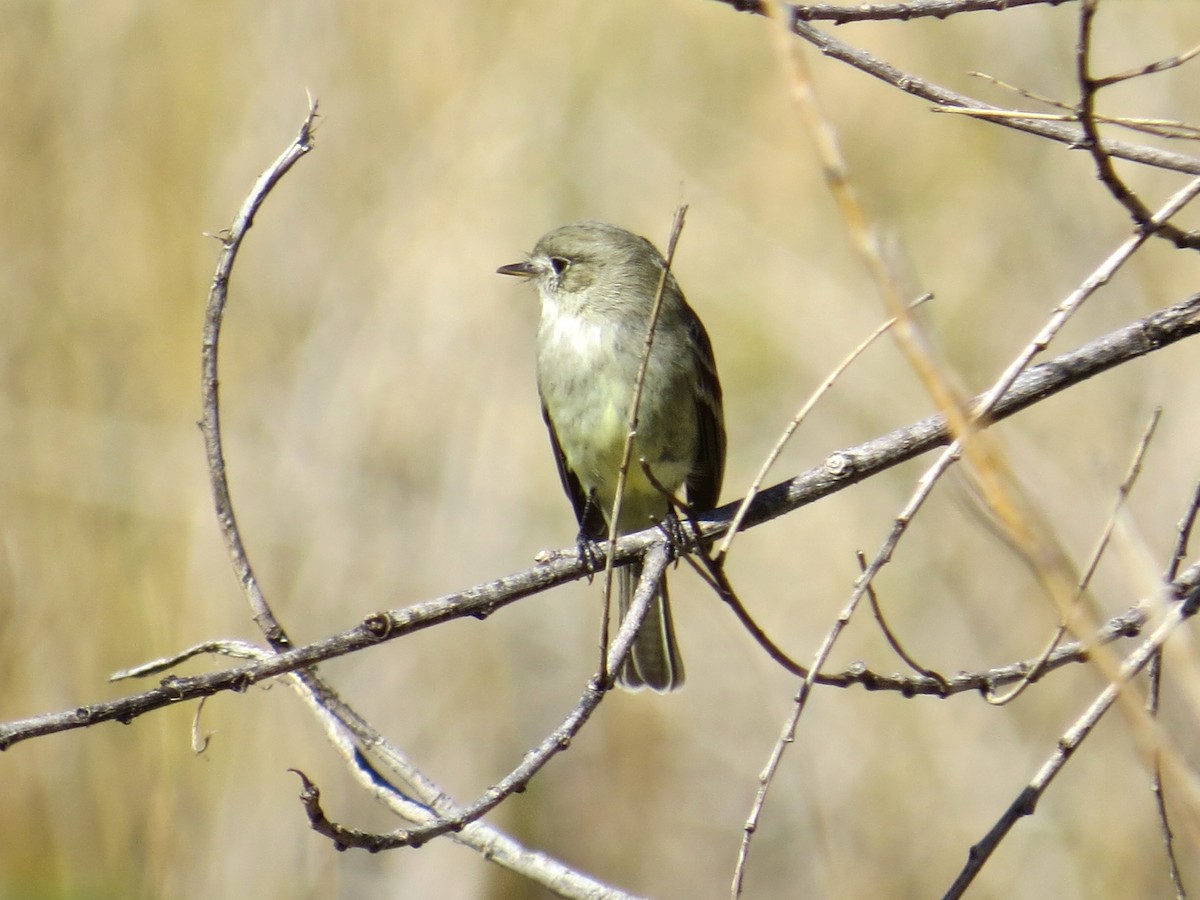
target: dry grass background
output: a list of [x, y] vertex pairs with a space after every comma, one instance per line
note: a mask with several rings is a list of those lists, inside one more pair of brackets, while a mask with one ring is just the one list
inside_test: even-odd
[[[726, 391], [730, 452], [725, 498], [737, 497], [799, 401], [882, 314], [840, 224], [793, 110], [766, 22], [702, 0], [424, 4], [7, 2], [0, 16], [0, 442], [0, 720], [119, 695], [107, 673], [212, 636], [256, 636], [213, 524], [197, 420], [201, 311], [218, 248], [200, 233], [225, 227], [255, 178], [296, 133], [309, 87], [323, 104], [317, 148], [268, 200], [235, 271], [221, 366], [231, 487], [254, 564], [280, 618], [299, 641], [347, 627], [376, 608], [397, 607], [524, 567], [541, 548], [571, 545], [575, 532], [540, 422], [532, 373], [533, 293], [493, 274], [554, 225], [584, 217], [614, 221], [663, 242], [677, 201], [692, 204], [675, 268], [712, 335]], [[356, 791], [291, 693], [279, 687], [210, 701], [203, 723], [215, 736], [203, 757], [189, 752], [190, 707], [21, 744], [0, 756], [0, 897], [520, 897], [540, 894], [449, 841], [383, 855], [339, 854], [306, 827], [290, 765], [321, 783], [331, 816], [378, 830], [394, 824]], [[938, 296], [923, 316], [945, 355], [974, 389], [984, 387], [1070, 289], [1127, 234], [1126, 217], [1095, 183], [1089, 158], [1056, 145], [946, 115], [829, 62], [813, 65], [867, 204], [899, 242], [914, 285]], [[784, 765], [751, 856], [748, 897], [936, 897], [1099, 684], [1095, 673], [1076, 667], [1000, 710], [966, 695], [944, 702], [820, 690]], [[491, 819], [529, 844], [624, 888], [660, 897], [722, 897], [756, 781], [795, 689], [684, 568], [674, 590], [690, 684], [677, 696], [613, 695], [571, 749]], [[485, 622], [463, 621], [323, 667], [348, 698], [459, 799], [467, 799], [511, 767], [572, 705], [594, 662], [597, 588], [578, 585], [522, 602]], [[1151, 407], [1167, 407], [1117, 551], [1101, 570], [1095, 593], [1107, 611], [1123, 610], [1156, 576], [1196, 475], [1200, 356], [1188, 342], [1071, 391], [998, 428], [1012, 461], [1077, 560], [1091, 547]], [[974, 897], [1165, 897], [1167, 886], [1150, 795], [1124, 723], [1106, 722], [984, 872]], [[1033, 655], [1055, 620], [1027, 573], [948, 492], [940, 490], [878, 585], [897, 627], [925, 662], [954, 672]], [[923, 464], [918, 462], [741, 537], [730, 572], [761, 623], [800, 659], [810, 655], [852, 586], [855, 549], [875, 550]], [[1070, 100], [1076, 13], [1071, 4], [929, 22], [846, 27], [838, 35], [951, 87], [1008, 102], [964, 73], [975, 68]], [[806, 426], [776, 471], [781, 479], [837, 449], [928, 413], [930, 403], [892, 346], [864, 358]], [[1200, 269], [1195, 257], [1151, 246], [1081, 313], [1056, 346], [1060, 351], [1195, 291]], [[1186, 49], [1200, 34], [1197, 4], [1146, 0], [1102, 6], [1096, 69], [1117, 70]], [[1107, 111], [1200, 119], [1194, 68], [1111, 90]], [[897, 668], [866, 619], [854, 623], [834, 659]], [[1195, 764], [1197, 723], [1169, 694], [1165, 722]], [[1179, 179], [1138, 171], [1136, 187], [1161, 198]]]

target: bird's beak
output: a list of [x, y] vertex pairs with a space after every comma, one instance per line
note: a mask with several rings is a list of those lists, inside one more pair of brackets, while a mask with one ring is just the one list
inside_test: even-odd
[[538, 269], [529, 261], [510, 264], [502, 266], [497, 269], [498, 274], [517, 276], [525, 278], [530, 278], [538, 275]]

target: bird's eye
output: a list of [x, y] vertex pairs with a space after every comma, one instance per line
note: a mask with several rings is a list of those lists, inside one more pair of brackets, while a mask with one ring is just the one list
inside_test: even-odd
[[556, 276], [560, 276], [566, 271], [570, 264], [569, 260], [565, 258], [556, 256], [550, 258], [549, 262]]

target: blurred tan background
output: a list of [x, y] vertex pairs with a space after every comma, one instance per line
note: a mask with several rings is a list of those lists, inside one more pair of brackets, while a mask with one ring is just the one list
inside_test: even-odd
[[[691, 204], [675, 270], [712, 335], [726, 393], [730, 448], [725, 499], [737, 498], [803, 397], [883, 315], [826, 193], [764, 21], [703, 0], [422, 4], [7, 1], [0, 16], [0, 562], [0, 721], [121, 695], [108, 673], [212, 637], [258, 637], [227, 563], [211, 510], [199, 430], [199, 335], [217, 243], [257, 176], [296, 134], [309, 88], [322, 102], [317, 146], [266, 202], [235, 270], [221, 362], [227, 451], [235, 504], [252, 559], [280, 618], [297, 641], [325, 636], [380, 608], [405, 605], [525, 567], [540, 549], [572, 545], [575, 529], [540, 420], [531, 362], [537, 307], [532, 291], [493, 274], [553, 226], [585, 217], [613, 221], [664, 243], [676, 203]], [[21, 744], [0, 755], [0, 898], [538, 897], [542, 894], [449, 841], [387, 854], [339, 853], [308, 829], [287, 766], [305, 769], [322, 787], [329, 814], [348, 824], [385, 830], [395, 823], [358, 793], [290, 691], [279, 687], [211, 700], [202, 719], [213, 740], [202, 757], [189, 752], [190, 707]], [[1127, 218], [1098, 187], [1085, 154], [959, 117], [931, 115], [925, 105], [815, 56], [813, 69], [862, 193], [919, 288], [938, 295], [924, 314], [931, 336], [971, 389], [982, 389], [1037, 329], [1051, 308], [1128, 234]], [[998, 710], [969, 695], [942, 701], [820, 690], [787, 755], [752, 851], [747, 897], [937, 897], [1099, 685], [1096, 673], [1076, 667]], [[756, 783], [795, 690], [684, 566], [673, 590], [690, 683], [672, 697], [614, 694], [568, 752], [490, 819], [526, 843], [628, 890], [665, 898], [724, 897]], [[343, 693], [461, 801], [513, 767], [574, 703], [593, 666], [599, 589], [579, 584], [323, 667]], [[1199, 467], [1200, 351], [1191, 341], [1099, 378], [997, 429], [1012, 462], [1077, 561], [1087, 557], [1150, 409], [1167, 409], [1115, 549], [1097, 577], [1095, 595], [1108, 613], [1123, 610], [1160, 570]], [[973, 897], [1164, 897], [1168, 889], [1151, 798], [1123, 721], [1113, 715], [984, 870]], [[1055, 620], [1029, 575], [947, 491], [939, 490], [878, 585], [895, 626], [922, 661], [953, 673], [1034, 655]], [[809, 659], [852, 587], [855, 549], [874, 552], [924, 465], [923, 460], [741, 537], [730, 572], [759, 621], [799, 659]], [[1076, 11], [1069, 6], [836, 30], [909, 71], [1002, 103], [1012, 98], [966, 75], [975, 68], [1071, 102]], [[772, 482], [932, 410], [895, 348], [883, 343], [856, 365], [787, 450]], [[1062, 351], [1197, 290], [1196, 256], [1152, 246], [1085, 308], [1052, 349]], [[1116, 71], [1181, 51], [1200, 40], [1200, 6], [1147, 0], [1102, 5], [1096, 70]], [[1102, 98], [1108, 112], [1200, 120], [1194, 67], [1114, 89]], [[885, 673], [900, 667], [862, 617], [835, 651], [836, 667], [860, 658]], [[1164, 720], [1192, 764], [1197, 763], [1195, 717], [1171, 690]], [[1125, 169], [1153, 207], [1182, 179]]]

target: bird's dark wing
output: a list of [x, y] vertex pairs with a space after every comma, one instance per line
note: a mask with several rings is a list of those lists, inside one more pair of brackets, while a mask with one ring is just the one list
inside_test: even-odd
[[686, 482], [688, 503], [696, 513], [706, 512], [717, 505], [723, 479], [726, 450], [726, 436], [724, 427], [722, 394], [710, 340], [700, 320], [690, 309], [688, 325], [696, 351], [696, 366], [698, 377], [695, 398], [698, 436], [696, 456]]
[[592, 540], [600, 540], [607, 537], [607, 528], [605, 524], [602, 511], [584, 492], [576, 475], [569, 467], [552, 421], [543, 403], [542, 414], [549, 433], [557, 467], [564, 490], [573, 505], [580, 530], [580, 534]]

